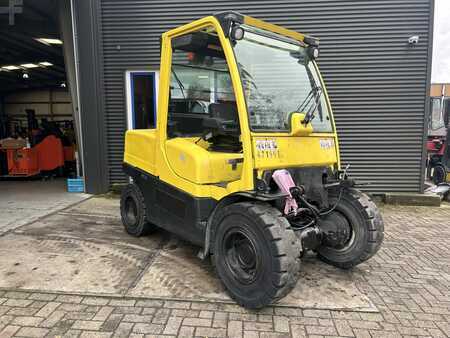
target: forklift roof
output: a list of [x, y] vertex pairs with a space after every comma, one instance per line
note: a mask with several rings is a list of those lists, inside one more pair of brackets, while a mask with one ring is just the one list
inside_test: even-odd
[[245, 24], [276, 33], [293, 39], [299, 41], [303, 42], [308, 45], [315, 46], [319, 46], [319, 39], [314, 37], [309, 36], [268, 22], [245, 15], [239, 13], [234, 11], [226, 11], [222, 12], [214, 13], [214, 17], [220, 22], [226, 36], [227, 36], [230, 31], [232, 24], [235, 23]]

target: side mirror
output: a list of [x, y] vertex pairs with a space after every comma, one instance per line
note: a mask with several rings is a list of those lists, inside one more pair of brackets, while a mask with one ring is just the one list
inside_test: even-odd
[[290, 124], [291, 130], [290, 135], [293, 136], [306, 136], [310, 135], [313, 131], [313, 128], [310, 122], [306, 124], [304, 123], [305, 115], [304, 113], [294, 112], [292, 112], [290, 118]]

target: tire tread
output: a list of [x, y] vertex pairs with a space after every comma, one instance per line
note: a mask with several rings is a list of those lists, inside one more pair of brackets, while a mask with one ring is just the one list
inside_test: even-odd
[[[121, 196], [121, 219], [127, 233], [133, 236], [138, 237], [147, 235], [155, 230], [156, 226], [148, 221], [147, 214], [147, 210], [145, 200], [143, 195], [140, 189], [136, 183], [129, 183], [123, 190]], [[143, 216], [138, 225], [136, 231], [134, 231], [129, 227], [127, 225], [123, 215], [122, 205], [124, 201], [125, 196], [129, 195], [134, 194], [136, 198], [138, 203], [137, 208], [140, 209]]]
[[239, 209], [246, 212], [248, 216], [253, 219], [257, 218], [267, 238], [271, 249], [271, 256], [273, 269], [271, 273], [272, 278], [271, 287], [262, 299], [250, 304], [236, 297], [230, 292], [231, 297], [240, 305], [251, 308], [260, 308], [269, 304], [276, 302], [288, 294], [295, 286], [299, 277], [300, 267], [300, 262], [301, 244], [288, 222], [277, 209], [268, 204], [260, 202], [239, 202], [223, 208], [217, 216], [216, 220], [220, 221], [224, 217], [231, 212], [235, 213]]
[[379, 209], [369, 196], [356, 189], [350, 188], [345, 192], [343, 198], [346, 198], [355, 208], [360, 211], [364, 219], [368, 232], [366, 247], [359, 256], [356, 256], [351, 260], [344, 262], [338, 262], [324, 256], [319, 253], [319, 258], [325, 262], [344, 269], [349, 269], [369, 259], [379, 251], [384, 238], [384, 223]]

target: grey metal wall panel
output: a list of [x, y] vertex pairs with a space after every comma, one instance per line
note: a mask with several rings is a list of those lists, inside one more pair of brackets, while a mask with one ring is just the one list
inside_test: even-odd
[[[321, 53], [319, 64], [327, 84], [340, 137], [342, 160], [344, 164], [351, 163], [351, 173], [358, 179], [373, 183], [365, 189], [374, 192], [401, 191], [420, 192], [423, 160], [423, 139], [427, 78], [429, 71], [428, 53], [429, 49], [432, 2], [428, 0], [333, 0], [277, 1], [273, 0], [243, 1], [203, 0], [155, 0], [149, 1], [101, 0], [102, 17], [104, 64], [105, 98], [108, 145], [108, 157], [111, 182], [125, 182], [121, 167], [125, 123], [124, 70], [132, 68], [158, 67], [159, 63], [159, 37], [164, 31], [198, 18], [221, 10], [234, 10], [319, 37], [321, 41]], [[410, 48], [407, 41], [411, 35], [420, 35], [419, 45]]]
[[107, 163], [103, 160], [106, 156], [107, 151], [106, 146], [107, 140], [105, 131], [107, 127], [105, 117], [103, 86], [103, 56], [101, 38], [101, 25], [99, 15], [99, 3], [95, 0], [87, 0], [85, 1], [73, 1], [77, 35], [75, 38], [77, 42], [78, 52], [79, 85], [80, 113], [82, 144], [80, 148], [83, 152], [83, 173], [85, 177], [86, 192], [96, 194], [107, 192], [110, 184], [107, 167]]

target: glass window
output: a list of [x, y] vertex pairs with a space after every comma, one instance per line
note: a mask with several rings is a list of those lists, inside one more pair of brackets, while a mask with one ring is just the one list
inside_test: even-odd
[[[251, 128], [256, 131], [287, 131], [289, 127], [289, 117], [291, 112], [298, 111], [303, 104], [303, 112], [307, 111], [309, 106], [304, 104], [311, 91], [321, 90], [321, 85], [318, 73], [311, 61], [305, 65], [302, 59], [305, 54], [305, 48], [297, 44], [279, 40], [262, 31], [243, 25], [246, 31], [243, 39], [236, 42], [234, 49], [239, 68], [244, 89]], [[325, 97], [322, 93], [318, 102], [312, 124], [315, 132], [332, 132], [332, 126]], [[315, 104], [314, 99], [309, 104]]]
[[128, 124], [130, 129], [152, 129], [156, 127], [156, 72], [139, 72], [131, 71], [127, 73], [129, 85], [128, 92], [128, 100], [130, 101], [128, 104]]
[[173, 43], [170, 91], [170, 95], [168, 115], [168, 137], [200, 135], [204, 132], [203, 119], [216, 114], [223, 114], [238, 122], [237, 108], [229, 70], [218, 37], [213, 30], [208, 28], [192, 34], [199, 34], [197, 44], [207, 41], [203, 47]]
[[445, 126], [444, 121], [443, 115], [442, 102], [441, 98], [431, 98], [431, 128], [432, 130], [436, 130], [441, 128]]
[[[235, 103], [234, 95], [230, 75], [227, 68], [220, 67], [216, 64], [210, 68], [203, 68], [199, 65], [190, 65], [181, 62], [173, 65], [171, 80], [171, 103], [188, 100], [193, 101], [202, 101], [206, 108], [210, 103], [219, 102], [228, 102]], [[184, 56], [188, 56], [183, 52], [177, 52], [177, 57]], [[204, 114], [208, 111], [202, 111]], [[198, 113], [199, 111], [193, 111]]]

